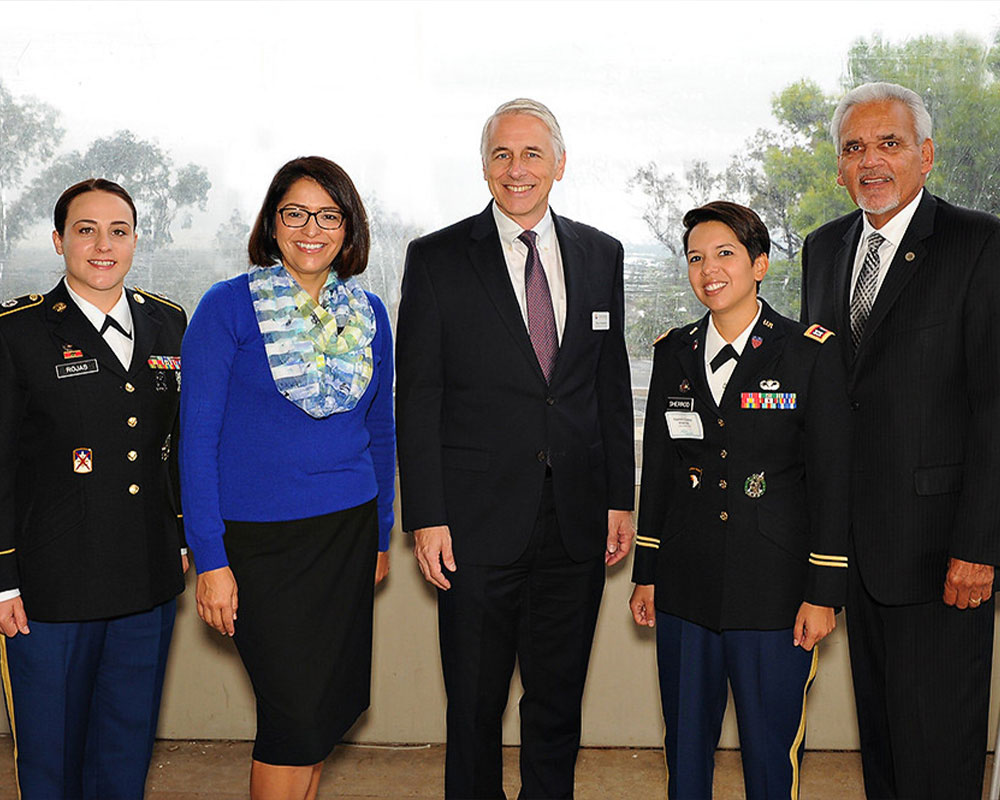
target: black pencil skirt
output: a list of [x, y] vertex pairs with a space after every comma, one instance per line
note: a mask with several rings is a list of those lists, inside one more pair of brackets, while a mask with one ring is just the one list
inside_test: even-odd
[[234, 640], [256, 695], [257, 729], [253, 758], [266, 764], [303, 766], [322, 762], [369, 704], [371, 664], [373, 597], [378, 535], [376, 503], [374, 499], [357, 507], [307, 519], [264, 523], [227, 521], [224, 542], [231, 568], [237, 581], [239, 602]]

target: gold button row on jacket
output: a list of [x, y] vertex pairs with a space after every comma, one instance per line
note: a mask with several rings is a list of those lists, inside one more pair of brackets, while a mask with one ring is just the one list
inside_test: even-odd
[[137, 417], [133, 416], [127, 419], [127, 425], [130, 427], [136, 427], [138, 423]]
[[728, 514], [726, 511], [722, 511], [719, 515], [720, 520], [724, 521], [724, 522], [728, 520]]
[[139, 493], [140, 487], [136, 484], [131, 484], [128, 488], [129, 494], [135, 495]]
[[725, 479], [721, 479], [718, 484], [720, 489], [727, 489], [727, 482]]
[[124, 385], [124, 390], [129, 393], [131, 393], [135, 391], [135, 389], [134, 385], [127, 381]]
[[717, 423], [719, 427], [724, 427], [725, 425], [725, 421], [721, 418], [717, 418]]
[[137, 451], [133, 450], [129, 450], [127, 454], [127, 459], [130, 461], [134, 461], [137, 459], [138, 455]]
[[727, 450], [724, 449], [720, 451], [720, 457], [724, 459], [728, 456]]

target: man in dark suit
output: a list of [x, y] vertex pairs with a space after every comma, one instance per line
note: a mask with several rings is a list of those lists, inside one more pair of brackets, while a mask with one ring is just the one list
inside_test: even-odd
[[115, 183], [93, 178], [66, 189], [56, 206], [54, 244], [66, 263], [66, 276], [48, 295], [34, 294], [0, 304], [0, 567], [0, 672], [15, 744], [19, 795], [25, 800], [139, 800], [143, 797], [178, 594], [184, 588], [176, 459], [181, 340], [187, 318], [180, 307], [156, 295], [123, 286], [135, 250], [135, 209], [127, 192]]
[[1000, 495], [995, 486], [1000, 464], [1000, 222], [995, 217], [950, 205], [922, 189], [934, 161], [931, 121], [920, 97], [904, 87], [885, 83], [860, 86], [843, 97], [830, 126], [838, 151], [838, 179], [861, 209], [825, 225], [808, 236], [803, 251], [803, 319], [836, 329], [849, 374], [853, 443], [851, 541], [847, 619], [866, 788], [870, 798], [980, 798], [983, 777], [993, 637], [993, 565], [1000, 563]]
[[426, 579], [438, 588], [440, 645], [448, 701], [445, 793], [448, 798], [502, 798], [501, 722], [516, 658], [525, 690], [521, 703], [521, 798], [567, 798], [573, 796], [573, 776], [580, 735], [580, 706], [606, 565], [620, 561], [631, 547], [634, 486], [633, 425], [629, 369], [623, 334], [623, 250], [620, 243], [599, 231], [553, 214], [547, 205], [550, 188], [564, 174], [565, 154], [559, 126], [547, 107], [528, 99], [503, 104], [483, 127], [482, 167], [494, 200], [482, 213], [412, 242], [408, 250], [397, 326], [397, 418], [404, 529], [414, 531], [416, 557]]

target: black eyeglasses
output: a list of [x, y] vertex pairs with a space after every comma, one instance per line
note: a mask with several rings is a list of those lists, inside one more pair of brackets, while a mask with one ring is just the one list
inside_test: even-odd
[[345, 218], [341, 212], [332, 210], [322, 210], [315, 212], [311, 212], [299, 207], [287, 206], [277, 211], [284, 226], [291, 228], [301, 228], [307, 225], [310, 217], [315, 218], [317, 226], [325, 230], [339, 230], [343, 225]]

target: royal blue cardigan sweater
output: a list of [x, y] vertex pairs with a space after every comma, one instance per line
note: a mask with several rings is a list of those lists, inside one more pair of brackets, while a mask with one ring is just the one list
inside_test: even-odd
[[228, 565], [223, 543], [224, 521], [279, 521], [308, 518], [354, 507], [377, 497], [380, 551], [387, 550], [393, 521], [395, 438], [392, 406], [393, 353], [389, 320], [384, 304], [373, 294], [367, 293], [376, 317], [376, 334], [372, 343], [374, 368], [370, 384], [354, 409], [317, 420], [280, 395], [273, 381], [250, 295], [247, 274], [214, 284], [203, 297], [188, 326], [182, 345], [180, 468], [185, 534], [199, 573]]

